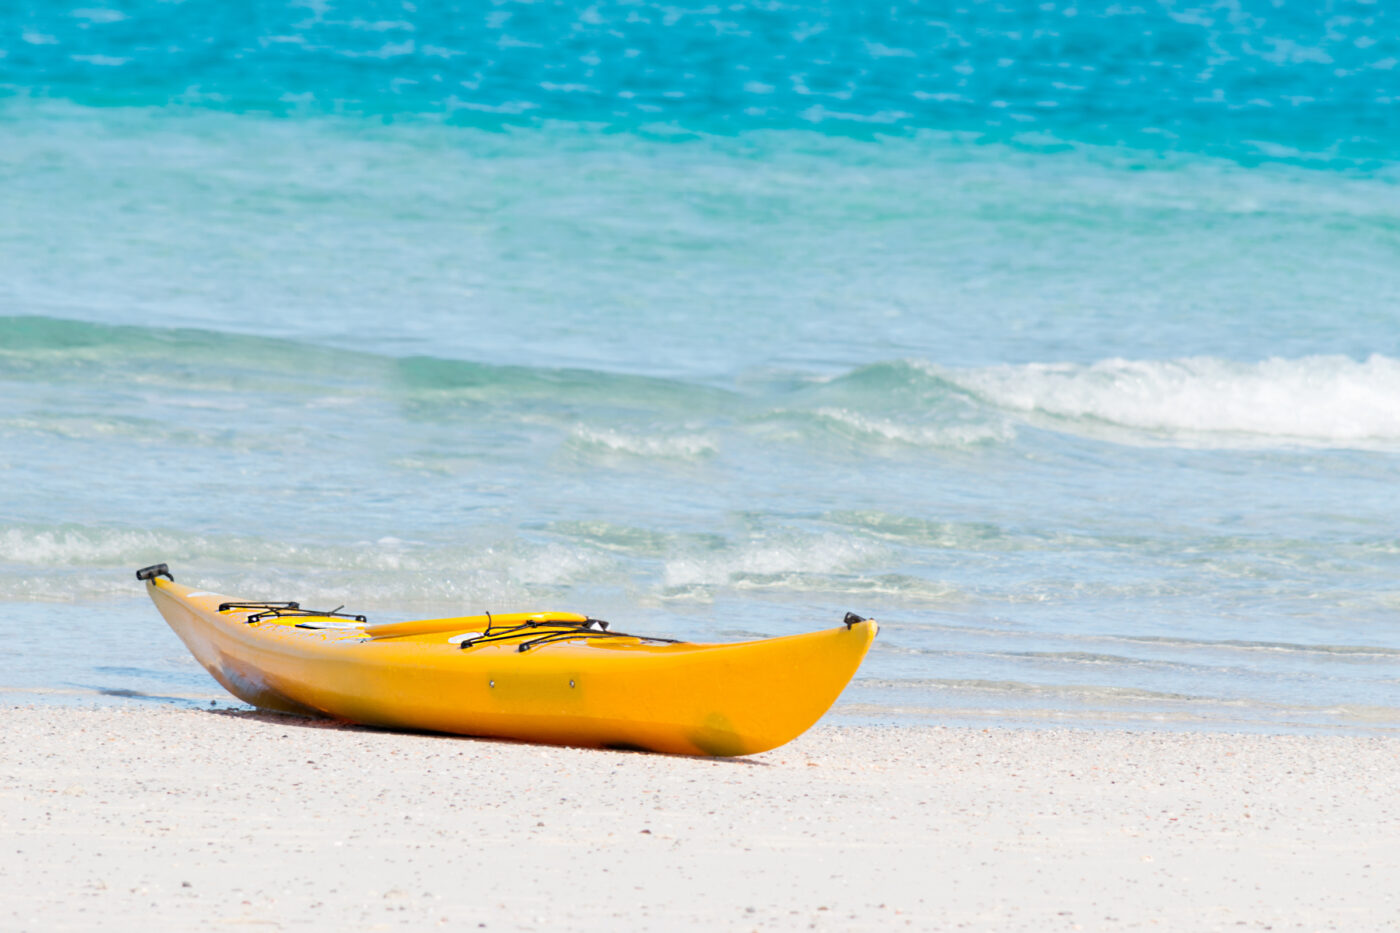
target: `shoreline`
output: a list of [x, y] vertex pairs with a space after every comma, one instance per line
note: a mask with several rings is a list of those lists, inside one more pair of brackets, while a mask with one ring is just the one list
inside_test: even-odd
[[248, 923], [271, 929], [457, 927], [500, 929], [706, 928], [1235, 929], [1239, 926], [1343, 930], [1394, 929], [1400, 910], [1400, 737], [942, 726], [820, 726], [785, 747], [745, 759], [702, 759], [566, 748], [378, 730], [238, 709], [0, 707], [0, 929], [209, 929]]
[[[912, 708], [902, 705], [885, 706], [867, 701], [845, 702], [839, 700], [817, 724], [843, 729], [927, 730], [941, 727], [970, 729], [1150, 733], [1197, 733], [1210, 735], [1400, 737], [1400, 717], [1356, 715], [1334, 721], [1301, 719], [1302, 714], [1336, 711], [1329, 708], [1290, 707], [1279, 710], [1277, 718], [1242, 718], [1130, 708], [1080, 709], [1047, 706], [1010, 709], [990, 709], [966, 706]], [[0, 683], [0, 709], [134, 710], [174, 710], [255, 713], [259, 710], [229, 695], [210, 680], [208, 691], [197, 694], [183, 687], [163, 693], [124, 688], [14, 686]], [[1296, 713], [1300, 718], [1283, 718]]]
[[[1236, 678], [1236, 667], [1224, 658], [1212, 684], [1193, 684], [1172, 673], [1173, 680], [1124, 691], [1113, 684], [1126, 673], [1093, 667], [1071, 682], [1037, 658], [1036, 635], [1009, 654], [1031, 667], [1006, 671], [1003, 679], [965, 679], [966, 671], [935, 669], [928, 658], [895, 665], [912, 639], [930, 634], [919, 626], [888, 623], [825, 721], [849, 726], [888, 725], [901, 728], [949, 725], [1001, 728], [1064, 728], [1314, 734], [1400, 735], [1400, 655], [1394, 648], [1331, 650], [1315, 655], [1309, 672], [1299, 680], [1278, 666]], [[10, 623], [0, 628], [24, 643], [24, 650], [0, 662], [0, 707], [50, 703], [71, 707], [135, 703], [168, 703], [191, 707], [238, 704], [202, 668], [141, 594], [117, 602], [60, 604], [13, 602], [0, 604]], [[656, 622], [652, 626], [658, 633], [711, 641], [757, 634], [695, 629]], [[988, 646], [948, 645], [947, 650], [966, 650], [971, 664]], [[64, 647], [77, 638], [93, 649], [80, 658]], [[1250, 649], [1249, 653], [1290, 656], [1299, 652]], [[1097, 664], [1072, 654], [1069, 665]], [[64, 637], [37, 639], [38, 630]], [[270, 585], [259, 593], [286, 593]], [[760, 634], [784, 634], [776, 626]]]

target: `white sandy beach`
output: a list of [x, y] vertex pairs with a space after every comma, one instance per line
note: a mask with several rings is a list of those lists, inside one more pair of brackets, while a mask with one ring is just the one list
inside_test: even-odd
[[485, 928], [490, 929], [979, 929], [1396, 930], [1400, 916], [1400, 738], [929, 728], [819, 728], [784, 748], [745, 760], [705, 760], [381, 732], [280, 716], [227, 710], [10, 708], [0, 712], [0, 930]]

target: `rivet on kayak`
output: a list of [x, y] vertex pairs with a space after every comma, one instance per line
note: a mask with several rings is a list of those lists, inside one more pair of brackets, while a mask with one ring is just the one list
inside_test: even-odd
[[575, 686], [575, 682], [572, 678], [569, 682], [569, 686], [572, 688], [576, 687]]
[[494, 688], [495, 686], [495, 680], [491, 680], [487, 683], [489, 683], [489, 687]]

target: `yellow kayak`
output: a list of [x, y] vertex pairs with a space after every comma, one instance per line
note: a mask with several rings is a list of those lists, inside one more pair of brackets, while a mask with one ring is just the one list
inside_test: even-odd
[[605, 622], [566, 612], [519, 613], [371, 624], [364, 616], [303, 608], [296, 602], [252, 602], [177, 584], [163, 563], [136, 572], [162, 615], [212, 677], [239, 699], [265, 709], [330, 717], [371, 726], [433, 731], [574, 746], [634, 749], [683, 754], [730, 756], [758, 753], [786, 743], [813, 725], [831, 706], [858, 668], [877, 632], [877, 623], [849, 613], [841, 627], [800, 635], [729, 644], [695, 644], [615, 633]]

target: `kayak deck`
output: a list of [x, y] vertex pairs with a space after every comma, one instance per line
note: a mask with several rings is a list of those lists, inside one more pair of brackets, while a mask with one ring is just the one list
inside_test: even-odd
[[697, 644], [619, 634], [598, 620], [574, 613], [536, 612], [371, 624], [363, 616], [304, 609], [294, 603], [246, 602], [179, 584], [143, 569], [152, 602], [197, 659], [232, 695], [260, 708], [337, 718], [359, 724], [580, 746], [641, 749], [672, 753], [733, 756], [760, 752], [790, 741], [817, 721], [838, 697], [866, 654], [879, 626], [850, 614], [842, 627], [799, 635], [730, 644]]

